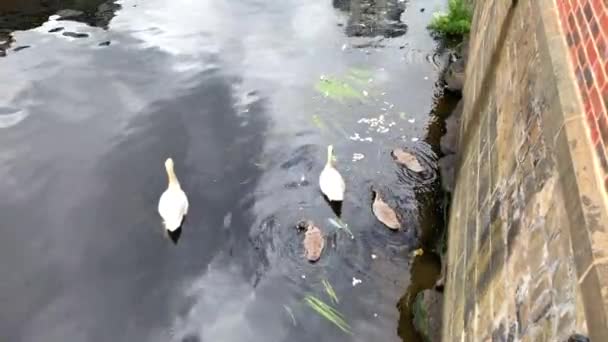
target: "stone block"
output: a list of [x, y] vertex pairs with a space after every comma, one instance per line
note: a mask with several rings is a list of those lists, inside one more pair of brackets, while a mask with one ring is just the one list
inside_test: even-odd
[[602, 175], [598, 176], [593, 160], [595, 151], [588, 148], [588, 133], [581, 114], [581, 105], [564, 41], [556, 16], [555, 2], [547, 0], [531, 1], [477, 1], [471, 37], [469, 63], [466, 69], [467, 81], [464, 87], [464, 114], [461, 144], [464, 160], [469, 160], [466, 168], [461, 168], [457, 188], [464, 187], [459, 206], [459, 237], [449, 239], [460, 249], [463, 261], [458, 275], [452, 275], [452, 281], [462, 280], [452, 287], [456, 296], [452, 309], [462, 321], [449, 323], [451, 328], [460, 327], [444, 341], [561, 341], [574, 331], [584, 333], [587, 325], [594, 340], [608, 340], [599, 327], [607, 327], [608, 290], [600, 285], [608, 283], [608, 277], [600, 260], [608, 259], [608, 216], [605, 194], [596, 190], [604, 188]]

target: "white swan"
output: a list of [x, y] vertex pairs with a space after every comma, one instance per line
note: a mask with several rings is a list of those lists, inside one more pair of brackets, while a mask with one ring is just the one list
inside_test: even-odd
[[168, 186], [161, 196], [158, 205], [158, 211], [163, 220], [165, 228], [169, 231], [176, 231], [181, 225], [184, 217], [188, 213], [189, 203], [186, 195], [182, 189], [174, 171], [174, 164], [172, 159], [168, 158], [165, 162], [165, 167], [168, 177]]
[[332, 165], [333, 145], [329, 145], [327, 149], [327, 162], [319, 177], [319, 182], [320, 188], [323, 194], [331, 201], [343, 201], [344, 197], [345, 189], [345, 183], [340, 173]]

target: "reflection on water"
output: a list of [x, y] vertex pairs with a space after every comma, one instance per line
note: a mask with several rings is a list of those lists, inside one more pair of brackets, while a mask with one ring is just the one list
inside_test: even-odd
[[380, 36], [393, 38], [401, 36], [405, 34], [407, 30], [407, 25], [401, 21], [401, 16], [406, 7], [405, 1], [375, 0], [333, 0], [333, 7], [349, 13], [349, 19], [345, 31], [346, 35], [357, 37], [361, 36], [370, 37]]
[[[91, 26], [95, 26], [107, 29], [110, 21], [115, 15], [116, 11], [120, 10], [121, 6], [112, 0], [94, 0], [80, 1], [74, 0], [70, 1], [60, 0], [41, 1], [39, 0], [5, 0], [0, 3], [0, 57], [6, 56], [7, 51], [15, 44], [15, 39], [11, 33], [16, 30], [28, 30], [39, 26], [46, 22], [51, 15], [55, 15], [59, 20], [71, 20], [85, 23]], [[24, 45], [13, 48], [15, 52], [30, 46]], [[61, 31], [61, 28], [55, 28], [50, 30], [52, 33]]]
[[[0, 3], [0, 43], [4, 57], [0, 59], [0, 191], [3, 238], [0, 243], [0, 340], [15, 341], [312, 341], [399, 341], [399, 312], [395, 304], [408, 288], [419, 288], [411, 282], [411, 251], [434, 240], [428, 232], [440, 231], [442, 217], [432, 211], [438, 180], [433, 105], [439, 59], [408, 58], [409, 51], [419, 51], [421, 56], [435, 56], [435, 43], [424, 29], [431, 13], [417, 11], [417, 2], [355, 0], [335, 6], [323, 0], [249, 1], [127, 0], [118, 2], [86, 1], [7, 1]], [[190, 202], [190, 211], [176, 244], [165, 235], [155, 206], [167, 183], [162, 161], [172, 156]], [[336, 213], [321, 196], [317, 184], [328, 144], [335, 145], [336, 165], [348, 183], [340, 218], [348, 230], [338, 224]], [[345, 334], [311, 310], [302, 301], [306, 295], [325, 296], [323, 281], [331, 283], [341, 301], [337, 304], [355, 335]], [[320, 260], [312, 265], [303, 256], [302, 237], [294, 227], [301, 219], [312, 219], [326, 234], [326, 248]], [[390, 204], [404, 217], [404, 231], [388, 231], [371, 213], [371, 186], [382, 188]], [[415, 151], [426, 170], [418, 175], [395, 164], [389, 153], [395, 146]], [[315, 87], [322, 76], [348, 85], [349, 97], [332, 98], [331, 89]], [[369, 47], [349, 49], [360, 43]], [[383, 47], [372, 44], [380, 38]]]

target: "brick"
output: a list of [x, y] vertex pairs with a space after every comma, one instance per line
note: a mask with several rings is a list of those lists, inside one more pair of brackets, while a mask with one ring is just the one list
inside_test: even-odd
[[608, 46], [606, 37], [602, 36], [600, 36], [596, 41], [596, 46], [600, 60], [608, 60]]
[[582, 69], [587, 63], [587, 59], [585, 53], [585, 47], [586, 46], [582, 45], [578, 48], [577, 53], [578, 64]]
[[608, 172], [608, 161], [606, 157], [605, 150], [604, 146], [600, 140], [595, 146], [596, 156], [597, 156], [600, 163], [600, 165], [604, 173]]
[[594, 77], [593, 79], [593, 74], [589, 65], [588, 64], [583, 67], [583, 76], [585, 83], [585, 88], [590, 89], [593, 85]]
[[605, 107], [606, 112], [608, 112], [608, 84], [605, 84], [602, 91], [602, 96], [604, 104], [604, 109]]
[[591, 0], [591, 3], [596, 16], [598, 16], [602, 13], [604, 12], [602, 4], [602, 0]]
[[601, 62], [597, 61], [593, 66], [593, 68], [592, 68], [595, 80], [595, 84], [598, 89], [602, 89], [606, 82], [606, 77], [602, 68]]
[[586, 52], [588, 63], [591, 65], [595, 64], [597, 60], [598, 55], [596, 51], [595, 45], [595, 41], [591, 40], [587, 43], [586, 48]]
[[583, 12], [581, 7], [579, 6], [576, 11], [575, 14], [577, 24], [583, 40], [584, 41], [588, 38], [589, 34], [589, 30], [588, 32], [587, 27], [584, 17]]
[[[575, 73], [578, 85], [581, 90], [585, 89], [584, 84], [584, 78], [582, 69], [579, 67], [577, 67], [577, 69]], [[586, 91], [583, 95], [583, 98], [585, 102], [586, 95]]]
[[589, 22], [593, 17], [594, 13], [590, 3], [588, 2], [584, 5], [583, 10], [583, 12], [585, 16], [586, 21]]
[[568, 15], [567, 20], [568, 26], [567, 30], [571, 32], [577, 32], [576, 19], [575, 21], [574, 13], [572, 12], [569, 14]]
[[603, 113], [603, 107], [602, 100], [598, 91], [596, 87], [592, 87], [590, 91], [589, 96], [590, 101], [592, 110], [596, 117]]
[[591, 34], [591, 35], [595, 40], [599, 35], [600, 37], [600, 32], [598, 24], [596, 19], [594, 18], [592, 18], [588, 23]]
[[569, 1], [561, 1], [560, 3], [562, 6], [562, 8], [565, 14], [569, 13], [571, 9], [571, 5], [570, 5]]
[[599, 19], [599, 25], [602, 29], [602, 31], [605, 37], [608, 36], [608, 15], [605, 11]]

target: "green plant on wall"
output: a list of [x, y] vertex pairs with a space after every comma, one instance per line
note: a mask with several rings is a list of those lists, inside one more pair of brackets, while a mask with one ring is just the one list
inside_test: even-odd
[[436, 34], [443, 36], [461, 36], [467, 34], [470, 30], [472, 18], [472, 10], [467, 0], [449, 0], [448, 5], [448, 12], [446, 13], [439, 12], [434, 14], [433, 18], [428, 28]]

